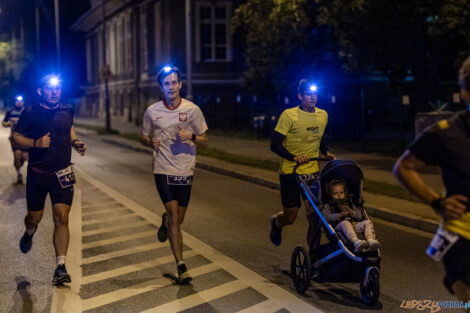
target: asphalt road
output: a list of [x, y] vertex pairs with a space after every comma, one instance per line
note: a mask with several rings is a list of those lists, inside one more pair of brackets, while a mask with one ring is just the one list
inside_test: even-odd
[[[304, 210], [300, 213], [295, 224], [284, 229], [282, 246], [274, 247], [268, 239], [269, 217], [280, 209], [280, 197], [277, 191], [202, 170], [196, 170], [191, 200], [183, 229], [188, 234], [187, 261], [190, 269], [210, 266], [211, 256], [196, 250], [205, 244], [221, 252], [231, 260], [249, 270], [246, 275], [258, 274], [264, 280], [279, 286], [300, 302], [306, 302], [325, 312], [362, 312], [366, 310], [389, 312], [412, 312], [399, 306], [403, 300], [452, 300], [453, 298], [442, 285], [443, 270], [441, 265], [429, 259], [424, 252], [432, 235], [380, 220], [373, 219], [382, 247], [381, 292], [378, 305], [372, 308], [363, 305], [359, 299], [359, 284], [313, 284], [304, 296], [297, 295], [286, 272], [289, 266], [291, 252], [296, 245], [305, 243], [306, 226]], [[82, 262], [83, 279], [79, 291], [60, 292], [63, 298], [80, 296], [85, 302], [84, 312], [138, 312], [151, 309], [148, 303], [165, 304], [151, 293], [144, 297], [137, 293], [134, 297], [119, 296], [119, 290], [144, 288], [145, 279], [120, 273], [119, 279], [98, 285], [100, 272], [118, 271], [118, 267], [145, 261], [148, 253], [156, 253], [156, 258], [164, 258], [169, 272], [174, 265], [168, 256], [168, 244], [159, 245], [155, 244], [155, 227], [144, 222], [163, 213], [163, 208], [155, 188], [151, 168], [151, 157], [144, 153], [136, 152], [87, 138], [88, 151], [85, 157], [73, 156], [73, 161], [83, 173], [76, 190], [81, 196], [83, 218], [70, 222], [81, 224], [82, 248], [81, 255], [90, 258]], [[23, 230], [22, 221], [24, 214], [24, 186], [15, 186], [10, 183], [15, 179], [6, 131], [2, 129], [0, 139], [1, 202], [0, 223], [0, 265], [3, 270], [0, 277], [0, 312], [54, 312], [54, 292], [49, 283], [54, 267], [54, 256], [51, 241], [52, 226], [49, 206], [31, 252], [23, 256], [18, 250], [18, 240]], [[113, 254], [128, 248], [124, 240], [103, 246], [85, 242], [97, 228], [105, 229], [121, 223], [123, 229], [134, 224], [144, 232], [138, 239], [138, 246], [149, 247], [140, 256], [120, 260], [120, 265], [114, 265], [103, 257], [118, 257]], [[201, 304], [186, 312], [235, 312], [243, 309], [242, 303], [260, 304], [265, 298], [254, 284], [252, 288], [242, 288], [219, 301], [208, 296], [207, 304]], [[193, 290], [180, 289], [176, 291], [166, 288], [167, 293], [177, 292], [176, 304], [185, 292], [205, 295], [207, 289], [218, 284], [230, 284], [234, 278], [228, 267], [206, 273], [201, 270], [200, 279], [195, 279]], [[107, 186], [118, 196], [112, 197], [101, 185]], [[132, 200], [136, 205], [126, 205], [127, 200], [119, 202], [120, 198]], [[137, 216], [145, 208], [150, 215]], [[108, 291], [111, 296], [101, 304], [99, 299], [105, 299]], [[151, 272], [154, 279], [160, 274]], [[283, 307], [279, 312], [290, 312]], [[126, 236], [136, 235], [132, 231]], [[197, 244], [193, 237], [202, 242]], [[131, 246], [137, 243], [128, 241]], [[95, 218], [101, 223], [94, 223]]]

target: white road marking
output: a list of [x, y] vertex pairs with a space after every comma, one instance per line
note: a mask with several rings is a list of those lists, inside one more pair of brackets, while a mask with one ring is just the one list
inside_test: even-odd
[[83, 221], [82, 224], [83, 226], [92, 225], [103, 223], [116, 222], [114, 221], [121, 220], [127, 218], [133, 217], [137, 216], [133, 213], [125, 213], [127, 214], [119, 215], [110, 215], [102, 217], [98, 219], [94, 219], [89, 221]]
[[149, 230], [151, 231], [142, 232], [124, 236], [92, 242], [82, 244], [82, 249], [86, 249], [98, 247], [111, 244], [118, 243], [150, 236], [154, 235], [156, 239], [157, 237], [157, 230]]
[[[84, 310], [92, 309], [128, 298], [150, 291], [154, 290], [161, 287], [173, 285], [175, 282], [171, 278], [161, 277], [159, 278], [125, 288], [114, 291], [101, 295], [88, 299], [84, 300]], [[195, 277], [212, 272], [220, 268], [216, 265], [212, 263], [203, 266], [197, 267], [191, 270], [191, 275]]]
[[279, 305], [279, 303], [268, 299], [268, 300], [262, 302], [237, 312], [238, 313], [250, 313], [269, 312], [275, 312], [281, 310], [283, 307]]
[[[280, 287], [258, 274], [223, 254], [190, 234], [183, 232], [186, 244], [191, 248], [199, 253], [242, 281], [245, 285], [250, 286], [274, 301], [278, 301], [282, 307], [292, 312], [322, 312], [322, 311]], [[83, 179], [89, 183], [132, 210], [136, 213], [155, 225], [161, 222], [161, 217], [128, 198], [89, 175], [77, 167]], [[154, 312], [173, 312], [164, 310]], [[196, 296], [200, 296], [199, 292]], [[182, 301], [183, 299], [177, 300]]]
[[[120, 267], [112, 270], [106, 271], [91, 275], [83, 277], [82, 282], [83, 285], [107, 279], [114, 277], [123, 275], [153, 267], [157, 267], [167, 263], [174, 262], [174, 258], [172, 254], [166, 256], [148, 261], [130, 265]], [[186, 259], [199, 254], [195, 251], [191, 250], [184, 253]]]
[[167, 243], [155, 242], [157, 243], [153, 243], [127, 249], [116, 251], [105, 253], [99, 255], [83, 258], [82, 264], [89, 264], [97, 262], [109, 260], [110, 259], [133, 254], [141, 252], [149, 251], [155, 249], [165, 247], [169, 248]]
[[95, 235], [110, 232], [119, 230], [121, 231], [128, 228], [132, 228], [142, 226], [149, 224], [149, 222], [145, 221], [137, 221], [139, 222], [126, 223], [128, 224], [120, 225], [115, 225], [87, 231], [83, 231], [82, 235], [85, 236]]

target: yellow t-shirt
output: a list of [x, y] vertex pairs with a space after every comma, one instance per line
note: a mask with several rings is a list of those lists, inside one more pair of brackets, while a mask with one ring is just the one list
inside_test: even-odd
[[[283, 145], [288, 151], [296, 156], [304, 155], [310, 157], [318, 157], [320, 152], [320, 143], [328, 121], [328, 115], [326, 111], [315, 107], [315, 112], [311, 113], [301, 110], [298, 106], [293, 108], [287, 109], [282, 113], [274, 130], [286, 136]], [[314, 173], [319, 171], [318, 162], [312, 161], [299, 167], [296, 173], [303, 174], [307, 174]], [[282, 158], [280, 165], [280, 174], [292, 174], [296, 163]]]
[[468, 240], [470, 240], [470, 211], [466, 211], [462, 216], [457, 219], [450, 220], [445, 222], [444, 224], [444, 228], [458, 234], [464, 238]]

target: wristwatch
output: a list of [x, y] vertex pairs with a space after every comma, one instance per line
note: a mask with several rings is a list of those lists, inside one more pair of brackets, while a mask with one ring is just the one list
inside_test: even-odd
[[434, 200], [430, 203], [430, 206], [438, 213], [442, 211], [441, 208], [440, 204], [442, 200], [445, 200], [443, 199], [445, 198], [441, 197], [439, 198], [438, 198]]

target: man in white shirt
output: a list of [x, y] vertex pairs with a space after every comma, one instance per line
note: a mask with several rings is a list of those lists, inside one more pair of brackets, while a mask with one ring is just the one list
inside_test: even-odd
[[148, 107], [144, 115], [141, 137], [141, 143], [154, 149], [153, 167], [156, 187], [167, 212], [162, 215], [162, 224], [159, 229], [158, 234], [159, 241], [164, 242], [169, 237], [171, 246], [177, 265], [179, 284], [186, 284], [192, 279], [188, 272], [182, 256], [182, 236], [180, 226], [183, 222], [189, 201], [194, 169], [196, 161], [196, 147], [207, 147], [208, 139], [205, 133], [208, 128], [203, 115], [198, 106], [180, 96], [180, 91], [182, 87], [180, 70], [175, 67], [163, 67], [156, 77], [164, 96], [164, 100], [153, 104]]

